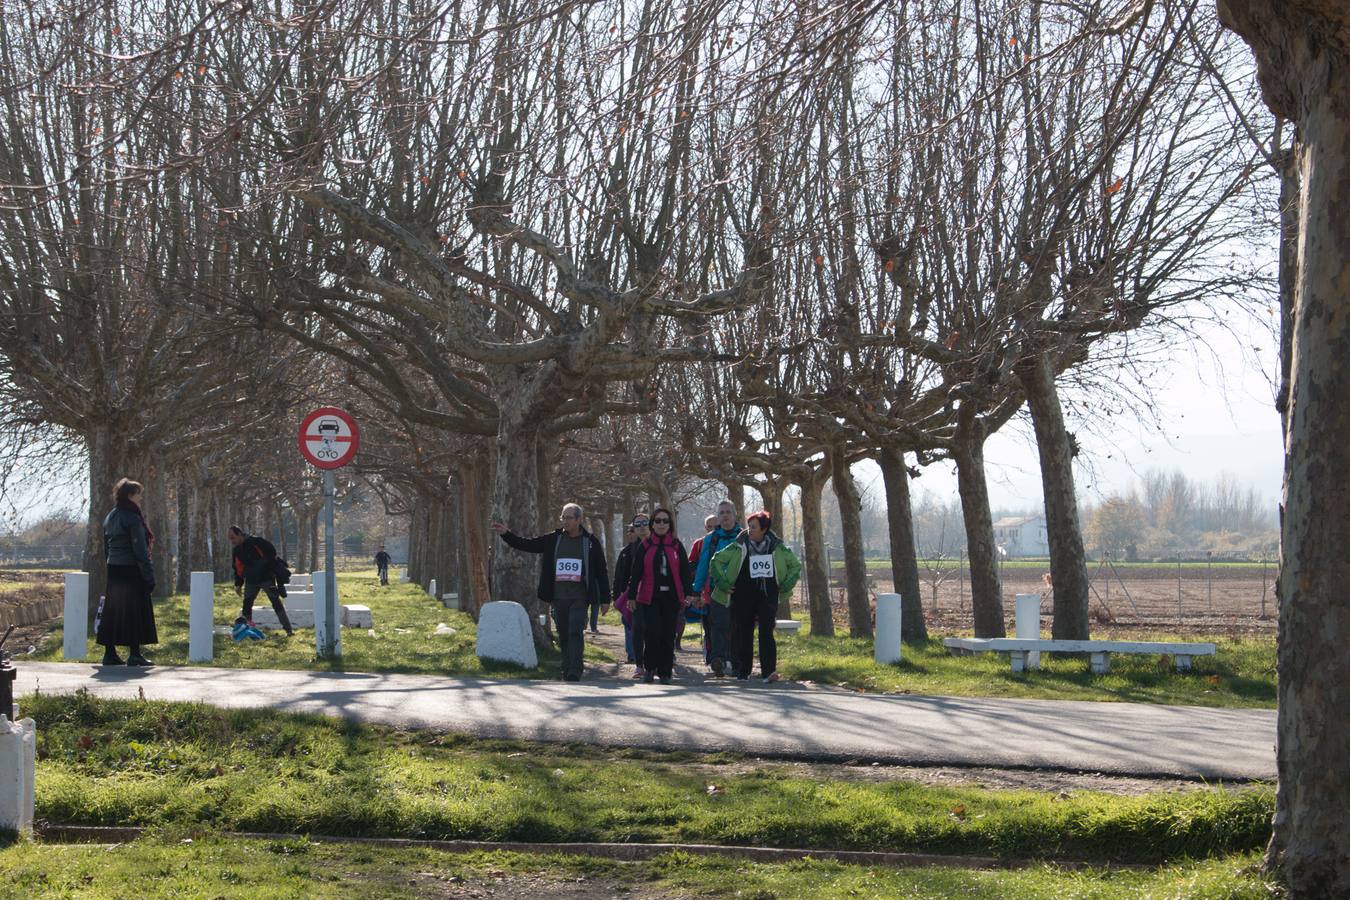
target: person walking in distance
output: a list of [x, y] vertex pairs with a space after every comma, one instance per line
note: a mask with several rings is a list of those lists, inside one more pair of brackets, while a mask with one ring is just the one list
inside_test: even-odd
[[380, 584], [383, 586], [388, 586], [388, 571], [392, 558], [386, 551], [385, 547], [381, 545], [375, 557]]
[[659, 507], [651, 516], [651, 535], [639, 545], [634, 575], [630, 582], [629, 593], [643, 611], [645, 623], [645, 682], [650, 683], [655, 676], [664, 684], [669, 684], [673, 678], [675, 630], [676, 618], [681, 615], [688, 595], [692, 593], [689, 561], [683, 546], [673, 534], [674, 525], [672, 512]]
[[778, 681], [775, 629], [779, 599], [790, 597], [800, 576], [801, 564], [798, 558], [771, 530], [772, 518], [766, 510], [747, 516], [746, 529], [735, 542], [716, 553], [710, 567], [716, 603], [727, 597], [732, 621], [730, 638], [734, 671], [738, 680], [748, 680], [753, 667], [754, 631], [757, 621], [759, 630], [759, 650], [762, 680], [767, 683]]
[[633, 677], [639, 679], [645, 677], [644, 652], [645, 638], [643, 612], [633, 601], [633, 584], [634, 562], [640, 554], [640, 544], [650, 536], [650, 520], [647, 513], [638, 513], [632, 518], [628, 534], [628, 541], [617, 558], [612, 590], [614, 603], [624, 618], [625, 630], [625, 643], [629, 662], [637, 666]]
[[113, 494], [114, 506], [103, 521], [104, 552], [107, 569], [107, 586], [96, 616], [95, 635], [97, 643], [105, 647], [102, 666], [123, 665], [116, 651], [118, 645], [128, 646], [128, 655], [125, 664], [131, 666], [149, 666], [153, 664], [141, 652], [144, 645], [158, 643], [157, 632], [151, 598], [155, 583], [155, 575], [150, 554], [155, 537], [139, 505], [144, 487], [138, 482], [123, 478], [116, 483]]
[[729, 634], [731, 621], [728, 607], [729, 597], [718, 602], [709, 575], [709, 568], [715, 554], [735, 542], [742, 532], [735, 504], [729, 499], [723, 499], [717, 506], [717, 526], [705, 536], [698, 559], [693, 586], [694, 592], [700, 596], [705, 610], [704, 624], [708, 645], [708, 663], [715, 676], [723, 677], [730, 656]]
[[603, 604], [609, 598], [609, 577], [603, 546], [582, 524], [584, 512], [578, 504], [568, 503], [562, 508], [561, 519], [562, 527], [550, 533], [531, 538], [519, 536], [500, 523], [494, 522], [490, 525], [506, 544], [516, 549], [542, 555], [538, 592], [539, 600], [551, 605], [553, 618], [557, 625], [563, 658], [561, 675], [564, 681], [579, 681], [582, 675], [587, 606]]
[[231, 526], [227, 533], [227, 539], [233, 547], [232, 564], [235, 575], [235, 589], [237, 594], [242, 593], [242, 609], [236, 625], [242, 622], [253, 629], [252, 615], [253, 605], [260, 590], [269, 600], [280, 624], [288, 637], [295, 634], [282, 599], [285, 590], [277, 583], [276, 576], [277, 551], [271, 542], [260, 536], [249, 535], [238, 526]]

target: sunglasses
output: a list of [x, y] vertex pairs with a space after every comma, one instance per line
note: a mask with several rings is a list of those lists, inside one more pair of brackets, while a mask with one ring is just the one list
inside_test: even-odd
[[652, 524], [671, 524], [671, 520], [667, 518], [658, 518], [652, 520]]
[[634, 521], [630, 527], [636, 528], [647, 527], [650, 523], [644, 519], [639, 521]]

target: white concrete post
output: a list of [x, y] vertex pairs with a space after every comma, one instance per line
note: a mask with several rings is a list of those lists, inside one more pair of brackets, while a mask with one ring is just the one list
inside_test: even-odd
[[70, 573], [65, 576], [64, 616], [63, 623], [63, 657], [67, 660], [86, 660], [88, 653], [88, 613], [90, 586], [90, 577], [88, 573]]
[[35, 754], [36, 732], [34, 721], [30, 718], [15, 723], [0, 714], [0, 827], [29, 833], [33, 825], [35, 781]]
[[[328, 615], [330, 607], [326, 595], [330, 581], [324, 572], [313, 572], [314, 615], [316, 638], [316, 651], [322, 658], [331, 631], [331, 644], [334, 658], [341, 656], [341, 641], [340, 612], [330, 620]], [[333, 610], [337, 611], [336, 599], [332, 606]]]
[[902, 615], [901, 596], [896, 593], [877, 594], [875, 641], [874, 640], [874, 659], [879, 664], [888, 664], [902, 661]]
[[[1040, 614], [1041, 598], [1039, 594], [1017, 594], [1015, 602], [1015, 638], [1035, 640], [1041, 637], [1041, 627]], [[1027, 651], [1025, 659], [1026, 669], [1040, 669], [1040, 651]]]
[[438, 587], [436, 579], [431, 579], [428, 588], [428, 593], [432, 598], [439, 599], [437, 592], [437, 587]]
[[213, 661], [214, 625], [214, 574], [210, 572], [191, 572], [190, 578], [189, 646], [188, 662], [209, 662]]

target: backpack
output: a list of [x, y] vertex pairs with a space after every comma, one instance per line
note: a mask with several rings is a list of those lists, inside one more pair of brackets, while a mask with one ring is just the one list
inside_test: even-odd
[[281, 585], [287, 584], [291, 579], [292, 573], [285, 559], [278, 556], [274, 558], [272, 565], [273, 574], [277, 583]]

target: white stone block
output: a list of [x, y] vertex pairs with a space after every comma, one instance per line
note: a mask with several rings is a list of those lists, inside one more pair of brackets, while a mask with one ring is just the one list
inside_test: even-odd
[[[1041, 599], [1040, 594], [1017, 594], [1015, 601], [1015, 634], [1018, 639], [1039, 639], [1041, 624], [1040, 613]], [[1026, 652], [1025, 662], [1027, 669], [1040, 669], [1040, 651], [1032, 650]]]
[[[315, 614], [313, 609], [292, 609], [288, 607], [288, 617], [293, 629], [306, 628], [313, 628], [315, 624]], [[255, 607], [253, 614], [253, 622], [261, 628], [280, 629], [281, 625], [278, 618], [270, 606], [264, 607]]]
[[429, 596], [434, 598], [438, 596], [437, 586], [437, 582], [435, 579], [431, 579], [429, 584], [428, 591]]
[[190, 578], [189, 644], [188, 662], [212, 662], [213, 656], [214, 573], [210, 572], [191, 572]]
[[522, 604], [506, 601], [494, 601], [486, 604], [481, 608], [478, 626], [476, 651], [479, 658], [514, 663], [526, 668], [537, 668], [538, 662], [528, 615]]
[[461, 609], [459, 593], [447, 593], [442, 595], [442, 601], [445, 608], [458, 610]]
[[89, 573], [70, 573], [65, 576], [64, 616], [63, 623], [63, 657], [67, 660], [85, 660], [88, 653], [88, 620], [90, 581]]
[[0, 828], [31, 832], [34, 812], [36, 729], [31, 717], [13, 723], [4, 715], [0, 715]]
[[293, 589], [300, 591], [305, 590], [309, 590], [312, 586], [311, 575], [307, 574], [297, 574], [292, 575], [291, 581], [287, 585], [288, 590]]
[[902, 661], [902, 620], [901, 597], [896, 593], [877, 594], [874, 658], [878, 664], [889, 664]]
[[778, 619], [775, 623], [775, 631], [787, 633], [795, 633], [799, 632], [802, 624], [800, 621], [789, 619]]
[[358, 628], [373, 628], [373, 620], [371, 610], [365, 605], [343, 605], [341, 609], [341, 619], [343, 627]]
[[[283, 600], [288, 612], [295, 609], [306, 609], [312, 611], [315, 607], [315, 593], [311, 590], [302, 590], [300, 591], [288, 591], [287, 596]], [[261, 593], [259, 599], [266, 603], [266, 601]]]

